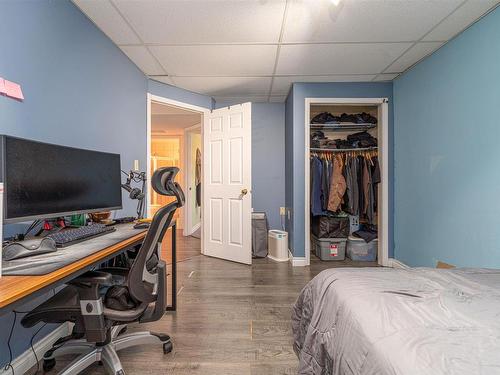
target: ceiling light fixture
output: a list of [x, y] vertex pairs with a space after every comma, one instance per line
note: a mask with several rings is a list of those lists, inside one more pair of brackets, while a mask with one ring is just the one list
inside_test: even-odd
[[338, 6], [341, 0], [330, 0], [331, 2], [334, 6]]

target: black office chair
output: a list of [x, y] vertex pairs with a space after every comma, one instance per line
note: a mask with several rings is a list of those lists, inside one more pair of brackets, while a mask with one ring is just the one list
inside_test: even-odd
[[[184, 203], [184, 195], [181, 188], [174, 180], [179, 169], [175, 167], [159, 168], [152, 176], [152, 187], [158, 194], [177, 197], [175, 201], [159, 209], [154, 216], [143, 243], [138, 251], [130, 269], [122, 269], [114, 268], [88, 272], [76, 278], [54, 296], [27, 314], [22, 320], [23, 327], [31, 327], [40, 322], [53, 323], [73, 322], [74, 326], [70, 336], [59, 339], [44, 356], [44, 370], [48, 371], [55, 366], [55, 357], [67, 354], [81, 354], [59, 374], [78, 374], [95, 362], [102, 362], [110, 374], [118, 375], [125, 374], [116, 352], [129, 347], [147, 344], [163, 344], [164, 354], [172, 351], [172, 344], [169, 335], [151, 332], [123, 333], [128, 323], [135, 322], [145, 323], [158, 320], [163, 316], [166, 309], [166, 264], [159, 257], [160, 244], [177, 208], [182, 207]], [[123, 277], [123, 282], [113, 285], [113, 274]]]

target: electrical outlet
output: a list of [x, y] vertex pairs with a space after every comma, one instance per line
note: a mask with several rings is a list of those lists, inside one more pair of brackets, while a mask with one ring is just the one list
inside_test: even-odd
[[280, 207], [280, 216], [284, 216], [286, 215], [286, 211], [285, 207]]

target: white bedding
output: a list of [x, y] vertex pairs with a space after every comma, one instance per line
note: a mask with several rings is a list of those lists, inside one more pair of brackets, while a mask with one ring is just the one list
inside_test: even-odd
[[299, 358], [299, 374], [465, 374], [500, 374], [500, 271], [480, 269], [460, 269], [450, 270], [419, 268], [406, 270], [385, 268], [348, 268], [326, 270], [313, 279], [302, 291], [294, 307], [292, 319], [294, 338], [294, 348]]

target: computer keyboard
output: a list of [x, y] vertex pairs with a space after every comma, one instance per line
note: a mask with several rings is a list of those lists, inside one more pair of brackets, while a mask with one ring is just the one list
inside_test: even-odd
[[55, 241], [58, 248], [66, 247], [89, 239], [107, 234], [115, 231], [116, 229], [113, 227], [107, 226], [103, 224], [90, 224], [92, 225], [83, 226], [78, 228], [70, 229], [65, 229], [53, 234], [48, 235], [47, 237], [51, 238]]

